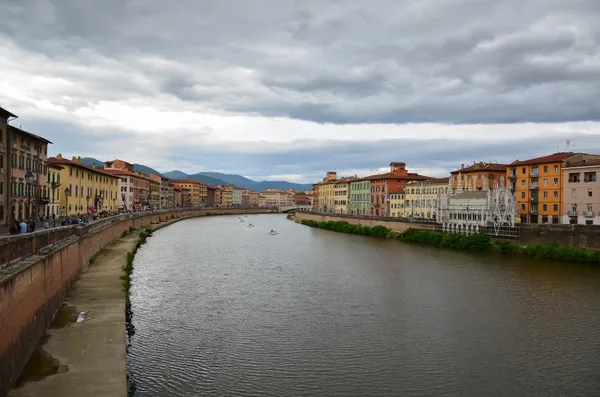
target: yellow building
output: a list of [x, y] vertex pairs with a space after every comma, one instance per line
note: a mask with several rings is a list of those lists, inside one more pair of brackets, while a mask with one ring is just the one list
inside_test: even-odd
[[425, 181], [413, 181], [406, 184], [404, 188], [404, 207], [399, 216], [430, 220], [435, 221], [437, 216], [439, 194], [448, 188], [449, 178], [432, 178]]
[[61, 165], [49, 163], [48, 164], [47, 184], [49, 192], [49, 202], [47, 208], [47, 212], [46, 216], [50, 217], [55, 216], [61, 216], [61, 207], [60, 203], [61, 191], [61, 182], [60, 177], [61, 171], [64, 167]]
[[389, 193], [390, 209], [390, 217], [399, 217], [404, 216], [404, 210], [405, 200], [404, 193]]
[[318, 188], [319, 195], [318, 206], [318, 212], [335, 212], [335, 204], [334, 206], [335, 198], [335, 181], [327, 181], [319, 183]]
[[119, 177], [106, 172], [101, 168], [86, 165], [81, 163], [80, 156], [71, 160], [63, 159], [60, 153], [57, 157], [47, 159], [49, 164], [54, 167], [61, 166], [60, 175], [60, 194], [59, 192], [61, 214], [74, 215], [84, 215], [90, 212], [111, 211], [116, 211], [119, 204]]
[[[183, 180], [175, 180], [171, 181], [172, 185], [181, 189], [185, 189], [189, 190], [190, 194], [190, 198], [189, 205], [194, 206], [202, 205], [206, 205], [208, 200], [208, 185], [198, 181], [185, 179]], [[160, 185], [157, 187], [160, 188]]]
[[334, 187], [334, 212], [337, 213], [345, 214], [349, 213], [349, 201], [350, 187], [350, 183], [354, 178], [343, 178], [335, 182]]
[[507, 169], [509, 185], [515, 193], [517, 204], [517, 209], [522, 222], [535, 223], [559, 223], [562, 213], [563, 191], [562, 168], [569, 163], [598, 156], [583, 153], [565, 152], [560, 152], [550, 155], [521, 161], [517, 160], [509, 165]]
[[221, 193], [221, 205], [224, 206], [232, 206], [233, 202], [233, 185], [220, 185]]

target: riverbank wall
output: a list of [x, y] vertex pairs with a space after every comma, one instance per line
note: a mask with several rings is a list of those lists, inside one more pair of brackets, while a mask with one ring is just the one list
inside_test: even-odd
[[309, 220], [321, 222], [335, 221], [336, 222], [348, 222], [349, 224], [372, 227], [377, 226], [383, 226], [391, 230], [392, 232], [401, 233], [411, 228], [427, 231], [436, 231], [438, 228], [437, 224], [433, 223], [401, 222], [392, 218], [376, 217], [362, 217], [353, 215], [337, 214], [325, 214], [314, 212], [309, 212], [297, 211], [294, 218], [300, 221], [305, 220]]
[[[575, 225], [553, 224], [519, 224], [514, 243], [526, 245], [531, 244], [555, 244], [575, 248], [600, 249], [600, 228], [596, 225]], [[297, 211], [294, 216], [298, 220], [312, 220], [321, 222], [334, 221], [340, 221], [363, 226], [375, 226], [380, 225], [390, 229], [394, 232], [401, 233], [409, 229], [414, 229], [441, 233], [440, 225], [432, 223], [411, 222], [402, 218], [398, 219], [386, 217], [377, 217], [340, 214], [326, 214], [314, 212]]]
[[54, 316], [60, 307], [70, 287], [96, 254], [131, 229], [142, 229], [168, 220], [185, 219], [210, 215], [232, 215], [236, 214], [278, 212], [271, 210], [248, 208], [237, 208], [235, 209], [188, 209], [139, 213], [123, 215], [100, 220], [86, 226], [70, 226], [46, 230], [21, 236], [11, 236], [0, 239], [1, 264], [0, 273], [0, 396], [5, 396], [17, 379], [32, 353], [44, 335]]

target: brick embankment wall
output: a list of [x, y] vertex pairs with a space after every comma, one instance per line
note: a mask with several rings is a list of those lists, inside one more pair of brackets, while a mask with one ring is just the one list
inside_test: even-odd
[[596, 225], [574, 225], [552, 224], [542, 224], [538, 225], [530, 224], [520, 224], [520, 243], [525, 244], [549, 243], [567, 246], [594, 249], [600, 249], [600, 228]]
[[297, 211], [295, 214], [295, 218], [299, 220], [310, 220], [323, 222], [332, 221], [340, 221], [363, 226], [383, 226], [390, 229], [394, 232], [401, 233], [410, 228], [430, 231], [434, 231], [438, 230], [438, 225], [433, 223], [426, 223], [408, 222], [404, 220], [395, 220], [394, 218], [374, 217], [368, 216], [364, 217], [340, 214], [324, 214], [313, 212], [303, 212]]
[[36, 347], [42, 338], [70, 288], [79, 274], [89, 263], [91, 257], [101, 249], [116, 240], [131, 227], [139, 229], [170, 219], [174, 216], [182, 219], [208, 215], [274, 212], [269, 210], [241, 209], [200, 209], [151, 212], [132, 217], [128, 216], [110, 218], [105, 221], [96, 222], [84, 227], [69, 227], [8, 238], [0, 249], [13, 250], [2, 258], [22, 258], [17, 262], [0, 269], [0, 396], [5, 396], [16, 380]]

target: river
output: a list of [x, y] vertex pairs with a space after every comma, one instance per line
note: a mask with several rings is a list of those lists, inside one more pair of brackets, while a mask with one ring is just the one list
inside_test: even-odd
[[[133, 334], [128, 347], [128, 371], [134, 396], [600, 396], [600, 266], [548, 262], [507, 256], [454, 251], [314, 229], [286, 220], [284, 215], [251, 215], [242, 223], [234, 216], [214, 216], [183, 221], [157, 231], [138, 252], [135, 259], [131, 293]], [[279, 235], [267, 234], [273, 228]]]

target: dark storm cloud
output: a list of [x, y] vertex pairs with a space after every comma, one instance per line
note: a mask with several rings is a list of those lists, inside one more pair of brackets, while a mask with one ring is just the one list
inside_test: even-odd
[[[175, 5], [160, 0], [104, 1], [78, 0], [5, 0], [2, 5], [3, 22], [0, 26], [2, 38], [27, 50], [76, 65], [89, 65], [90, 74], [77, 70], [52, 70], [54, 76], [77, 79], [83, 88], [69, 93], [75, 104], [93, 103], [100, 99], [120, 99], [134, 95], [151, 96], [166, 94], [216, 110], [289, 117], [326, 123], [386, 123], [427, 122], [460, 123], [509, 123], [525, 121], [547, 121], [600, 120], [600, 3], [596, 0], [565, 1], [561, 0], [498, 1], [486, 0], [422, 1], [381, 0], [369, 5], [362, 0], [334, 1], [233, 0], [223, 1], [181, 0]], [[158, 65], [162, 59], [170, 64]]]

